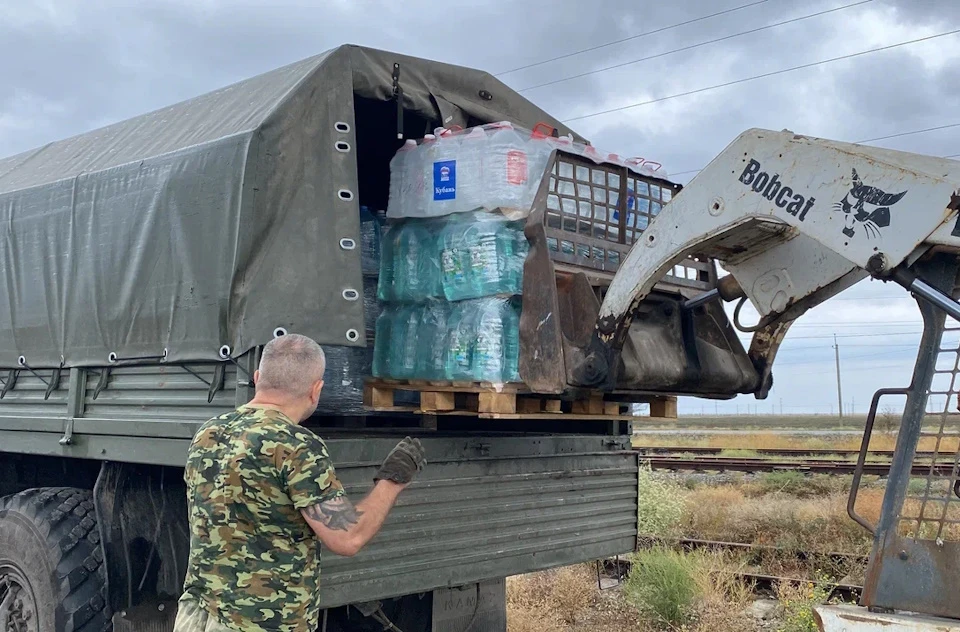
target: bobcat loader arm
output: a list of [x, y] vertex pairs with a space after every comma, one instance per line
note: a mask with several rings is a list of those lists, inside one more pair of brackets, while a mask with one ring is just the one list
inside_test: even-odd
[[761, 378], [756, 397], [765, 397], [772, 383], [771, 369], [778, 347], [792, 322], [808, 310], [867, 276], [894, 281], [959, 317], [960, 304], [914, 275], [909, 266], [932, 250], [960, 250], [960, 223], [956, 217], [960, 202], [960, 162], [755, 128], [740, 135], [669, 203], [643, 234], [620, 267], [604, 299], [593, 337], [575, 374], [580, 386], [609, 387], [615, 378], [617, 358], [639, 305], [665, 273], [691, 253], [715, 257], [729, 274], [712, 293], [686, 303], [692, 309], [713, 298], [749, 300], [760, 314], [760, 321], [749, 329], [739, 322], [739, 305], [734, 322], [741, 330], [754, 332], [749, 354]]

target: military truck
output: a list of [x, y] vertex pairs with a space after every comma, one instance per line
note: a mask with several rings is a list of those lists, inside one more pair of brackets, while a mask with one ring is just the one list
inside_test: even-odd
[[323, 553], [323, 631], [381, 629], [387, 619], [401, 630], [505, 630], [504, 577], [629, 552], [637, 538], [637, 460], [629, 444], [630, 418], [609, 413], [608, 404], [673, 393], [725, 396], [757, 389], [758, 376], [719, 306], [684, 312], [680, 302], [716, 286], [716, 268], [709, 258], [684, 258], [646, 299], [623, 349], [618, 385], [601, 393], [577, 386], [603, 293], [643, 227], [628, 204], [627, 186], [662, 205], [680, 188], [655, 172], [556, 150], [544, 175], [525, 232], [532, 246], [524, 270], [520, 373], [530, 390], [560, 401], [559, 412], [501, 414], [370, 412], [357, 406], [371, 341], [376, 278], [364, 278], [359, 245], [359, 207], [386, 208], [390, 159], [407, 138], [420, 138], [435, 128], [509, 121], [530, 129], [543, 122], [556, 135], [584, 139], [487, 73], [357, 46], [345, 46], [157, 111], [0, 160], [0, 372], [0, 632], [170, 630], [183, 580], [189, 541], [182, 470], [190, 441], [201, 422], [250, 400], [259, 351], [272, 337], [295, 331], [317, 339], [340, 364], [328, 369], [329, 388], [309, 425], [326, 439], [348, 494], [363, 494], [380, 460], [404, 433], [422, 438], [430, 465], [402, 499], [377, 538], [354, 559]]

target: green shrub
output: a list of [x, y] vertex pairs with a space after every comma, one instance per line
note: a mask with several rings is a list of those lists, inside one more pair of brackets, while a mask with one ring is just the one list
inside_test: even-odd
[[649, 465], [640, 467], [638, 494], [638, 532], [642, 535], [663, 538], [673, 537], [677, 535], [684, 508], [684, 489], [678, 484], [654, 474]]
[[670, 625], [679, 625], [689, 620], [694, 613], [701, 591], [697, 581], [698, 559], [695, 555], [687, 554], [663, 548], [654, 548], [634, 554], [631, 569], [624, 587], [624, 594], [627, 600], [640, 611], [642, 615]]
[[813, 610], [816, 606], [827, 603], [830, 595], [829, 585], [832, 579], [818, 571], [816, 581], [797, 586], [780, 585], [777, 590], [783, 613], [783, 624], [777, 632], [818, 632], [819, 628], [816, 623]]
[[793, 495], [798, 495], [798, 492], [802, 492], [807, 483], [805, 474], [801, 472], [792, 470], [782, 470], [762, 474], [760, 478], [759, 483], [761, 488], [764, 493], [770, 493], [781, 492]]
[[800, 471], [792, 470], [781, 470], [767, 473], [757, 478], [753, 484], [747, 484], [745, 491], [751, 496], [761, 496], [767, 494], [783, 494], [800, 498], [811, 498], [825, 496], [838, 493], [845, 493], [849, 490], [852, 477], [826, 474], [806, 474]]

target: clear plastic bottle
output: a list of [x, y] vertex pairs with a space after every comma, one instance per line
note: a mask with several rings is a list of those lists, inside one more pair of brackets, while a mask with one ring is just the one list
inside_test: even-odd
[[483, 127], [475, 127], [461, 134], [457, 162], [457, 198], [456, 203], [453, 207], [454, 212], [462, 213], [469, 212], [485, 207], [487, 203], [485, 196], [484, 168], [486, 153], [488, 146], [488, 136]]
[[381, 256], [381, 238], [380, 225], [376, 215], [367, 206], [360, 206], [360, 233], [361, 267], [363, 274], [375, 274], [379, 272]]
[[[416, 164], [420, 158], [416, 141], [408, 138], [390, 161], [390, 180], [388, 204], [388, 210], [390, 217], [403, 217], [409, 215], [409, 208], [418, 203], [417, 184], [418, 180]], [[421, 186], [419, 196], [422, 196], [423, 187]]]
[[446, 220], [440, 232], [439, 245], [441, 252], [441, 285], [443, 296], [449, 301], [460, 300], [468, 295], [467, 289], [468, 283], [467, 276], [470, 270], [469, 263], [469, 252], [462, 235], [470, 216], [452, 216]]
[[522, 284], [523, 266], [528, 250], [527, 241], [522, 231], [522, 222], [502, 222], [497, 233], [498, 260], [500, 281], [497, 288], [496, 294], [514, 295], [522, 293]]
[[448, 314], [450, 310], [450, 304], [444, 301], [430, 301], [423, 309], [422, 318], [418, 332], [418, 356], [415, 374], [418, 379], [437, 380], [444, 380], [448, 346]]
[[458, 161], [461, 135], [454, 134], [448, 130], [441, 130], [432, 144], [432, 148], [427, 155], [429, 182], [432, 186], [429, 194], [426, 199], [423, 217], [440, 217], [456, 211], [459, 200], [459, 182], [461, 177]]
[[502, 382], [519, 382], [519, 339], [520, 317], [520, 305], [518, 300], [514, 299], [506, 301], [502, 313], [503, 341], [504, 357]]
[[503, 207], [518, 208], [522, 207], [522, 193], [529, 179], [527, 157], [524, 137], [508, 122], [504, 121], [491, 126], [487, 147], [484, 169], [486, 205], [489, 208]]
[[470, 255], [470, 271], [468, 275], [468, 289], [470, 298], [476, 298], [495, 295], [502, 291], [502, 280], [500, 274], [500, 255], [498, 247], [499, 232], [503, 225], [501, 221], [492, 221], [485, 217], [471, 223], [464, 233], [467, 242]]
[[444, 379], [457, 381], [474, 379], [471, 374], [473, 350], [476, 339], [476, 331], [473, 325], [475, 318], [475, 310], [470, 309], [471, 301], [451, 302], [448, 317], [448, 336], [445, 362]]
[[389, 352], [388, 365], [389, 377], [397, 379], [411, 379], [415, 377], [418, 345], [418, 331], [422, 308], [415, 305], [406, 305], [398, 307], [392, 320], [389, 338]]
[[396, 309], [392, 306], [388, 306], [381, 311], [376, 321], [374, 344], [374, 353], [372, 369], [372, 374], [376, 377], [390, 377], [390, 366], [391, 336]]
[[470, 302], [472, 308], [476, 310], [476, 341], [471, 361], [470, 373], [474, 381], [497, 382], [503, 382], [504, 370], [504, 334], [503, 307], [506, 303], [506, 299], [498, 298], [485, 298]]
[[402, 224], [394, 224], [389, 226], [382, 232], [381, 241], [381, 253], [377, 294], [378, 299], [382, 301], [393, 301], [397, 299], [396, 288], [396, 259], [397, 243]]
[[455, 301], [494, 295], [502, 292], [503, 280], [501, 276], [500, 230], [504, 222], [496, 218], [500, 217], [481, 210], [458, 218], [449, 218], [445, 224], [442, 240], [442, 281], [443, 294], [448, 301]]
[[438, 255], [435, 236], [429, 223], [422, 220], [411, 219], [393, 226], [391, 232], [396, 231], [395, 237], [392, 241], [392, 290], [389, 294], [391, 300], [403, 302], [417, 302], [435, 296], [437, 292], [439, 266], [437, 261]]

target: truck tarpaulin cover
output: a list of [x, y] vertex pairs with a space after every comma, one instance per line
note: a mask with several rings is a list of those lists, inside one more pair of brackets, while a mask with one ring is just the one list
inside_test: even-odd
[[322, 344], [365, 345], [362, 299], [362, 281], [359, 248], [343, 248], [343, 238], [359, 243], [356, 143], [353, 95], [389, 101], [393, 94], [393, 64], [400, 63], [404, 108], [437, 123], [508, 120], [530, 128], [542, 119], [566, 133], [567, 129], [487, 73], [354, 46], [343, 47], [146, 115], [0, 160], [0, 284], [0, 367], [16, 367], [22, 354], [30, 367], [105, 365], [111, 352], [121, 359], [166, 356], [168, 361], [217, 360], [224, 344], [235, 357], [270, 340], [278, 327], [310, 336]]

